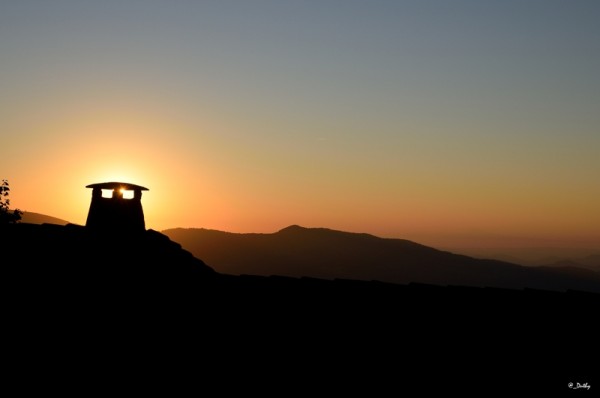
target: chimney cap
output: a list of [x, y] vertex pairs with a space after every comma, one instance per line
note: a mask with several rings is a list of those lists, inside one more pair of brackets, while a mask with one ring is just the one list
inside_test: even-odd
[[129, 191], [149, 191], [149, 189], [135, 184], [119, 182], [106, 182], [102, 183], [98, 183], [87, 185], [86, 188], [101, 189], [113, 189], [111, 190], [119, 189], [123, 189]]

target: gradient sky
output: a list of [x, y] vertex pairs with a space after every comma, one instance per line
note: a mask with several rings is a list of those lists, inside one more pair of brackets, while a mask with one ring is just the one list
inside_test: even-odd
[[521, 242], [600, 247], [600, 1], [569, 0], [435, 1], [277, 0], [203, 1], [99, 0], [0, 0], [0, 177], [11, 181], [13, 206], [84, 224], [91, 195], [85, 184], [122, 179], [151, 188], [143, 197], [147, 226], [158, 230], [171, 227], [203, 227], [238, 232], [273, 232], [291, 224], [373, 233], [380, 236], [405, 238], [440, 246], [489, 244], [517, 245]]

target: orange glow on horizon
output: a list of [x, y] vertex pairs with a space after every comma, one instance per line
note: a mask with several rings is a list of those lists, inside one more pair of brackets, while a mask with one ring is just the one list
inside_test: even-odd
[[[588, 242], [590, 246], [600, 247], [600, 213], [594, 199], [600, 195], [600, 189], [576, 174], [553, 175], [562, 183], [548, 182], [550, 171], [505, 165], [498, 154], [493, 166], [477, 168], [464, 161], [442, 163], [444, 148], [422, 146], [414, 151], [428, 154], [428, 159], [409, 153], [400, 158], [392, 151], [373, 156], [357, 144], [342, 142], [329, 146], [329, 141], [310, 141], [299, 138], [289, 138], [293, 144], [269, 141], [249, 135], [237, 140], [229, 139], [238, 131], [245, 131], [246, 126], [208, 120], [194, 120], [194, 127], [155, 109], [135, 112], [82, 110], [74, 116], [71, 112], [38, 122], [34, 120], [22, 128], [48, 133], [38, 142], [34, 142], [12, 162], [18, 166], [7, 170], [13, 208], [46, 214], [79, 224], [85, 224], [91, 196], [87, 184], [112, 181], [128, 182], [150, 188], [142, 197], [147, 227], [158, 230], [180, 227], [201, 227], [234, 232], [255, 232], [270, 233], [293, 224], [369, 233], [384, 237], [407, 238], [437, 245], [499, 242], [506, 245], [505, 236], [527, 239], [545, 239], [549, 242]], [[552, 164], [544, 166], [552, 171]]]

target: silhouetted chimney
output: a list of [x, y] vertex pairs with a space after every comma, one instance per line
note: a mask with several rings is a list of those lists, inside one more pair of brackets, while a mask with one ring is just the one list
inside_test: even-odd
[[[102, 231], [118, 233], [125, 232], [141, 232], [145, 231], [145, 223], [143, 211], [141, 203], [142, 191], [148, 191], [147, 188], [133, 184], [116, 182], [107, 182], [105, 183], [90, 184], [85, 188], [92, 188], [92, 198], [86, 224], [86, 227], [97, 231]], [[123, 191], [134, 191], [134, 196], [130, 199], [124, 198]], [[102, 190], [112, 190], [112, 197], [102, 197]]]

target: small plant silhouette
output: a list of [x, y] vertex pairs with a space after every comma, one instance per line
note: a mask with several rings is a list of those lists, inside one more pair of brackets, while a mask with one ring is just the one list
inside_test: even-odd
[[21, 219], [22, 215], [22, 211], [16, 209], [13, 211], [10, 210], [10, 199], [8, 198], [10, 191], [8, 180], [3, 179], [0, 188], [0, 224], [16, 223]]

